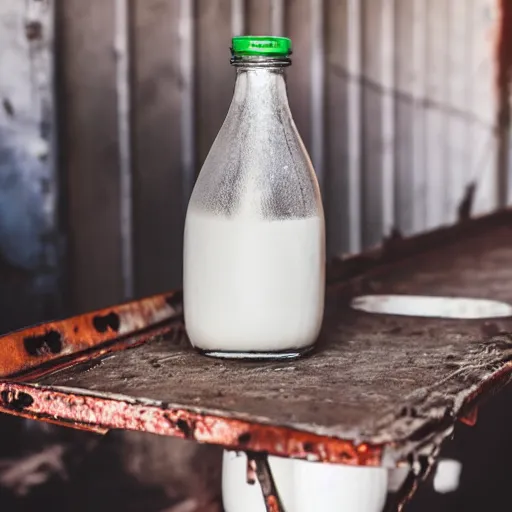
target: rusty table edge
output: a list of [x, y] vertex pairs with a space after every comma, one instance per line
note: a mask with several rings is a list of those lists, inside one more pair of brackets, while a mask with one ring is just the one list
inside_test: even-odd
[[[100, 396], [81, 390], [48, 387], [26, 383], [26, 379], [101, 356], [117, 350], [123, 350], [146, 342], [150, 337], [172, 330], [170, 322], [182, 318], [181, 292], [176, 291], [128, 303], [60, 321], [47, 323], [0, 336], [0, 412], [102, 433], [112, 429], [138, 430], [195, 440], [204, 443], [218, 444], [230, 449], [345, 464], [391, 467], [403, 461], [406, 453], [401, 446], [383, 443], [361, 442], [308, 432], [286, 426], [272, 425], [231, 417], [227, 414], [214, 414], [196, 411], [188, 407], [158, 405], [124, 396], [104, 394]], [[380, 247], [344, 260], [335, 260], [331, 266], [329, 284], [336, 287], [349, 287], [361, 276], [425, 250], [434, 248], [455, 236], [510, 221], [512, 210], [506, 210], [447, 228], [405, 239], [397, 237], [387, 241]], [[467, 395], [457, 417], [452, 419], [442, 428], [438, 428], [436, 435], [448, 437], [456, 421], [469, 415], [483, 395], [499, 388], [509, 381], [512, 370], [511, 363], [506, 363]], [[132, 336], [145, 331], [147, 335]]]

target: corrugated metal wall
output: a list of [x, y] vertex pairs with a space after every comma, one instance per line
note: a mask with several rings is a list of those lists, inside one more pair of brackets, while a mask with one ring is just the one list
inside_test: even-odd
[[[227, 112], [234, 84], [234, 71], [229, 65], [230, 36], [243, 33], [289, 35], [294, 41], [293, 67], [289, 70], [289, 96], [294, 118], [313, 159], [322, 187], [327, 213], [329, 253], [355, 251], [377, 243], [394, 229], [405, 235], [455, 220], [468, 183], [476, 182], [475, 212], [482, 213], [496, 207], [498, 178], [495, 94], [495, 34], [498, 23], [497, 0], [46, 0], [42, 3], [55, 11], [57, 77], [54, 86], [58, 133], [62, 233], [67, 236], [66, 266], [73, 310], [84, 310], [177, 286], [180, 282], [182, 227], [186, 205], [197, 173]], [[7, 0], [13, 10], [18, 0]]]
[[0, 2], [0, 332], [22, 326], [28, 322], [40, 321], [57, 314], [61, 310], [57, 291], [59, 287], [58, 276], [60, 239], [56, 212], [57, 182], [53, 123], [53, 8], [48, 2], [5, 0]]

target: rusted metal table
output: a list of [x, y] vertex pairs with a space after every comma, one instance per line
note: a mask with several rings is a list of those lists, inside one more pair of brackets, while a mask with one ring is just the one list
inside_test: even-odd
[[250, 453], [270, 510], [276, 510], [276, 497], [264, 454], [349, 464], [393, 467], [407, 462], [414, 472], [401, 489], [401, 502], [414, 491], [417, 480], [428, 473], [443, 441], [450, 435], [457, 420], [469, 416], [481, 398], [509, 382], [512, 366], [512, 318], [454, 319], [367, 313], [350, 307], [354, 298], [362, 295], [409, 294], [493, 299], [512, 304], [512, 212], [506, 211], [405, 240], [396, 234], [379, 248], [362, 255], [335, 261], [329, 266], [325, 322], [317, 349], [309, 357], [289, 362], [250, 362], [215, 360], [199, 355], [190, 347], [183, 324], [181, 294], [174, 292], [3, 335], [0, 345], [0, 411], [103, 433], [110, 429], [131, 429], [190, 439]]

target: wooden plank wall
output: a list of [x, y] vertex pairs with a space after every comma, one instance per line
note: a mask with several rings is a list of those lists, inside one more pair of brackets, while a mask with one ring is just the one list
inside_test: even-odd
[[290, 102], [294, 117], [315, 164], [323, 191], [327, 217], [329, 254], [353, 251], [378, 243], [395, 228], [405, 235], [454, 221], [467, 184], [476, 180], [476, 212], [490, 211], [496, 204], [496, 167], [493, 30], [497, 20], [495, 0], [88, 0], [57, 0], [57, 34], [59, 74], [57, 101], [60, 114], [62, 196], [65, 201], [69, 252], [70, 300], [73, 310], [84, 310], [178, 286], [181, 278], [181, 242], [184, 211], [196, 176], [227, 112], [234, 84], [234, 72], [229, 65], [230, 36], [238, 33], [271, 33], [291, 36], [294, 43], [293, 65], [288, 76]]

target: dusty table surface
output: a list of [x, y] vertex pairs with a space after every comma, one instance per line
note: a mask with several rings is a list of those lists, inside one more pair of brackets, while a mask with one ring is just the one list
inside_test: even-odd
[[[4, 378], [0, 384], [0, 411], [101, 431], [116, 427], [184, 437], [232, 448], [326, 461], [368, 465], [394, 465], [402, 461], [417, 462], [436, 455], [442, 441], [449, 436], [457, 419], [467, 415], [480, 399], [508, 382], [511, 369], [512, 317], [467, 320], [367, 313], [350, 307], [353, 299], [361, 295], [408, 294], [493, 299], [512, 304], [512, 214], [506, 212], [407, 240], [392, 238], [381, 249], [331, 265], [323, 333], [313, 355], [290, 362], [246, 362], [209, 359], [195, 352], [189, 345], [181, 318], [179, 293], [152, 299], [150, 319], [146, 313], [138, 324], [129, 321], [140, 312], [136, 303], [73, 319], [8, 335], [0, 340], [0, 364], [5, 359]], [[33, 360], [29, 365], [21, 356], [21, 344], [27, 350], [27, 339], [37, 341], [31, 347]], [[80, 342], [92, 328], [97, 336], [84, 346]], [[148, 327], [143, 333], [134, 333], [139, 327]]]

